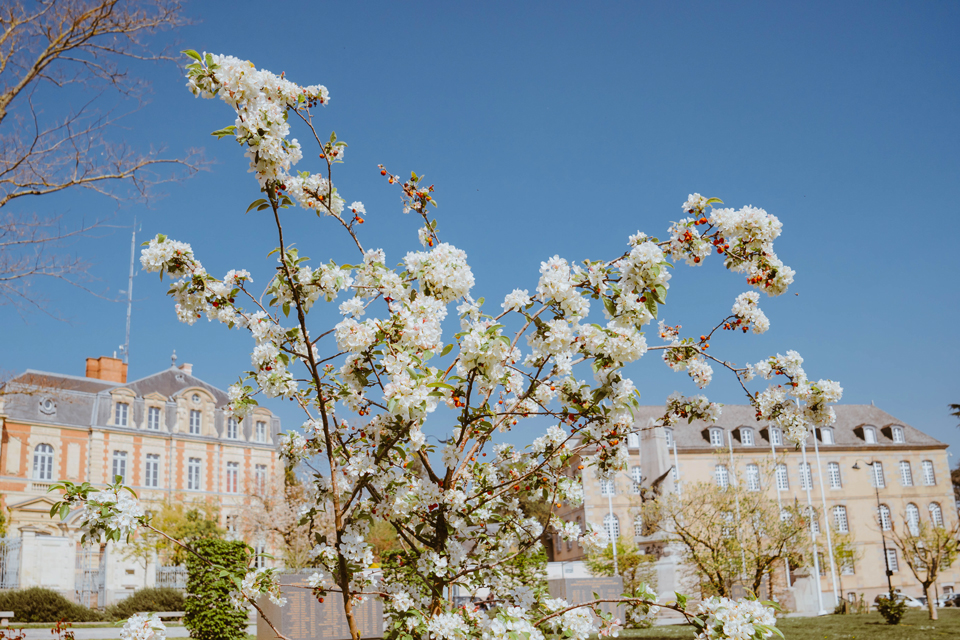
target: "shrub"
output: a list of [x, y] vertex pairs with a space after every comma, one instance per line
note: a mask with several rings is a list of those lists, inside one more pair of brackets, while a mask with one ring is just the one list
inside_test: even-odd
[[178, 590], [170, 588], [145, 588], [137, 591], [125, 599], [106, 608], [105, 613], [107, 617], [113, 620], [124, 620], [136, 613], [147, 612], [185, 611], [185, 599], [183, 593]]
[[26, 589], [4, 591], [0, 592], [0, 610], [14, 611], [14, 620], [18, 622], [36, 622], [47, 623], [62, 620], [73, 622], [97, 621], [102, 619], [102, 615], [98, 612], [70, 601], [57, 592], [50, 589], [38, 587], [33, 587]]
[[[236, 587], [229, 579], [220, 577], [220, 570], [193, 556], [187, 556], [188, 578], [184, 622], [192, 638], [199, 640], [243, 640], [246, 636], [247, 612], [237, 610], [231, 605], [229, 595]], [[249, 554], [247, 545], [240, 541], [229, 541], [211, 538], [195, 540], [192, 546], [199, 555], [222, 567], [242, 573], [242, 569], [248, 564]]]
[[878, 610], [885, 620], [890, 625], [898, 625], [906, 612], [907, 605], [905, 599], [901, 598], [891, 598], [880, 596], [877, 600], [877, 606]]

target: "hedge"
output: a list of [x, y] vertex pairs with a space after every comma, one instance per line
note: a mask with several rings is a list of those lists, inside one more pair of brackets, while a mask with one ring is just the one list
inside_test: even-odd
[[185, 611], [185, 598], [181, 591], [170, 588], [145, 588], [137, 591], [123, 600], [107, 607], [104, 613], [110, 620], [124, 620], [136, 613], [145, 612], [158, 612]]
[[[232, 581], [219, 577], [220, 568], [213, 568], [195, 556], [188, 556], [187, 561], [188, 576], [184, 623], [193, 639], [200, 640], [242, 640], [246, 638], [247, 612], [237, 610], [231, 605], [229, 595], [236, 588]], [[250, 557], [248, 546], [243, 542], [208, 538], [194, 541], [191, 546], [201, 556], [224, 568], [235, 570], [242, 575]]]
[[83, 622], [98, 621], [104, 619], [102, 614], [87, 607], [72, 602], [54, 590], [39, 587], [33, 587], [24, 589], [0, 591], [0, 610], [14, 611], [13, 621], [31, 623], [35, 622], [44, 623], [50, 623], [62, 620], [73, 622]]

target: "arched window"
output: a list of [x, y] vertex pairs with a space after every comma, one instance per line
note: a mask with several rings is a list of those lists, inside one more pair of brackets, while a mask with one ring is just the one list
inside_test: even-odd
[[752, 463], [746, 465], [746, 479], [747, 489], [750, 491], [761, 491], [760, 474], [759, 465]]
[[716, 447], [723, 446], [724, 442], [723, 434], [723, 430], [719, 428], [709, 428], [709, 435], [710, 445]]
[[890, 510], [888, 506], [882, 503], [879, 508], [879, 522], [882, 530], [887, 531], [891, 529], [891, 523]]
[[820, 429], [821, 442], [825, 445], [831, 445], [835, 444], [834, 435], [833, 429], [829, 428]]
[[876, 488], [885, 488], [885, 477], [883, 471], [882, 462], [876, 461], [870, 465], [873, 472], [873, 486]]
[[907, 487], [913, 486], [912, 469], [909, 461], [903, 460], [905, 461], [900, 461], [899, 465], [901, 477], [902, 486]]
[[789, 483], [787, 465], [782, 463], [781, 464], [777, 464], [775, 472], [777, 487], [778, 490], [789, 490]]
[[931, 503], [928, 507], [932, 523], [937, 527], [943, 527], [943, 522], [942, 511], [940, 505], [937, 503]]
[[37, 445], [35, 449], [33, 461], [33, 479], [39, 481], [49, 481], [53, 479], [53, 446], [43, 443]]
[[838, 505], [833, 508], [834, 523], [837, 531], [841, 533], [845, 533], [849, 532], [849, 528], [846, 507], [842, 505]]
[[634, 449], [635, 448], [639, 448], [640, 444], [639, 435], [635, 433], [628, 433], [627, 438], [628, 448]]
[[875, 427], [869, 426], [863, 428], [864, 435], [864, 439], [865, 443], [870, 444], [877, 444], [876, 432]]
[[754, 434], [753, 429], [745, 427], [739, 427], [741, 442], [742, 446], [754, 446]]
[[729, 485], [729, 472], [726, 465], [718, 464], [715, 468], [715, 479], [718, 487], [726, 489]]
[[922, 463], [923, 476], [924, 484], [927, 486], [934, 486], [936, 482], [933, 462], [925, 459]]
[[892, 436], [894, 443], [905, 443], [905, 437], [903, 428], [899, 426], [894, 426], [892, 429]]
[[777, 427], [771, 427], [769, 430], [769, 438], [772, 445], [777, 446], [782, 446], [783, 442], [782, 433], [781, 429]]
[[604, 516], [603, 523], [604, 531], [608, 541], [615, 541], [619, 539], [620, 535], [619, 521], [616, 515], [608, 513]]
[[913, 503], [909, 503], [906, 507], [905, 513], [906, 517], [906, 522], [911, 535], [915, 536], [919, 535], [919, 525], [920, 519], [918, 507]]
[[642, 479], [642, 470], [640, 466], [635, 466], [631, 468], [632, 492], [634, 494], [640, 494]]

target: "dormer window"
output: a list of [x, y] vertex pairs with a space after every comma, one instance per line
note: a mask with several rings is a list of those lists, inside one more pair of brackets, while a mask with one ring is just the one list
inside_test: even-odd
[[633, 449], [639, 448], [640, 443], [639, 440], [639, 435], [635, 433], [628, 433], [627, 438], [628, 448]]
[[876, 432], [875, 427], [869, 426], [863, 428], [864, 439], [865, 443], [870, 444], [876, 444], [877, 442]]
[[833, 429], [829, 428], [824, 428], [820, 430], [821, 441], [825, 445], [834, 445], [835, 443]]
[[903, 428], [899, 426], [894, 426], [892, 429], [892, 438], [894, 443], [905, 443], [905, 437]]
[[189, 414], [189, 433], [192, 435], [200, 435], [201, 431], [201, 412], [198, 410], [191, 410]]
[[723, 434], [723, 430], [719, 428], [709, 428], [709, 437], [710, 445], [716, 447], [723, 446], [724, 441]]
[[115, 406], [115, 419], [114, 421], [116, 426], [128, 426], [128, 414], [129, 406], [127, 403], [117, 402]]
[[782, 446], [783, 442], [782, 436], [782, 432], [779, 428], [775, 427], [770, 427], [769, 432], [769, 439], [772, 445], [777, 446]]
[[753, 429], [745, 427], [741, 427], [739, 428], [741, 443], [744, 446], [754, 446], [754, 434]]
[[665, 434], [666, 446], [669, 448], [675, 446], [674, 440], [674, 436], [673, 429], [669, 428], [664, 428]]
[[237, 439], [238, 430], [238, 426], [237, 421], [233, 418], [228, 418], [227, 422], [226, 437], [229, 439]]

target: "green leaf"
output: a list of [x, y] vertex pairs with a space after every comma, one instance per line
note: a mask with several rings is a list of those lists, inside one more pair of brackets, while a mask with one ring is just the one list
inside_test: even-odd
[[440, 354], [441, 357], [446, 356], [451, 351], [453, 347], [453, 343], [448, 343], [443, 349]]
[[710, 198], [706, 201], [705, 206], [707, 206], [711, 205], [715, 203], [723, 204], [722, 200], [718, 198], [714, 197]]
[[202, 63], [202, 58], [198, 52], [194, 50], [189, 49], [181, 51], [181, 53]]
[[657, 318], [658, 312], [658, 307], [656, 302], [651, 298], [646, 299], [645, 305], [648, 310], [654, 318]]
[[227, 136], [234, 135], [236, 127], [232, 125], [210, 133], [219, 139]]
[[430, 382], [432, 383], [427, 383], [426, 387], [439, 387], [454, 390], [453, 386], [443, 382]]

